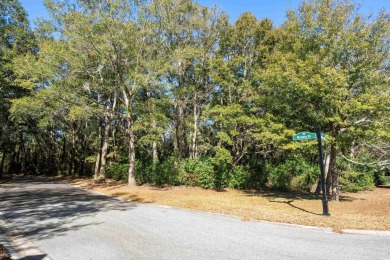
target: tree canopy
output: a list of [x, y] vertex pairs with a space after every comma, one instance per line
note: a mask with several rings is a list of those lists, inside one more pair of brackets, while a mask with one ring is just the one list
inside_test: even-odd
[[94, 176], [98, 182], [108, 178], [128, 180], [129, 185], [148, 183], [178, 185], [195, 185], [207, 188], [260, 188], [264, 187], [305, 190], [315, 184], [320, 174], [315, 165], [319, 159], [313, 142], [292, 142], [292, 135], [298, 132], [313, 131], [319, 125], [327, 137], [325, 159], [333, 200], [339, 200], [339, 189], [370, 188], [386, 170], [389, 163], [390, 125], [389, 109], [390, 105], [389, 56], [390, 15], [383, 11], [374, 16], [365, 17], [352, 2], [345, 0], [305, 0], [298, 9], [288, 11], [285, 23], [276, 28], [270, 19], [260, 20], [251, 13], [243, 13], [233, 25], [224, 12], [216, 7], [207, 8], [191, 0], [116, 0], [112, 1], [50, 0], [44, 1], [51, 18], [40, 22], [33, 32], [29, 27], [27, 15], [17, 0], [8, 0], [1, 3], [0, 32], [1, 38], [0, 61], [0, 121], [2, 125], [0, 135], [1, 171], [52, 174]]

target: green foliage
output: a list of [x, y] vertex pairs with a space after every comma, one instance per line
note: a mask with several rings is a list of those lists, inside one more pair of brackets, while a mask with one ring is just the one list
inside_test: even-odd
[[214, 166], [215, 174], [215, 188], [220, 189], [226, 187], [227, 187], [229, 178], [228, 174], [232, 168], [233, 158], [229, 150], [226, 149], [218, 146], [214, 148], [216, 152], [214, 157], [210, 160]]
[[335, 159], [339, 153], [348, 154], [364, 163], [388, 159], [390, 94], [389, 87], [389, 14], [383, 11], [375, 18], [364, 18], [351, 0], [305, 0], [298, 10], [288, 12], [286, 22], [275, 29], [269, 19], [258, 20], [252, 13], [242, 13], [234, 24], [229, 24], [229, 18], [216, 8], [207, 8], [192, 0], [127, 1], [45, 0], [51, 20], [39, 23], [35, 39], [29, 28], [26, 14], [17, 1], [4, 0], [0, 5], [0, 154], [5, 154], [9, 165], [16, 171], [57, 172], [74, 175], [91, 173], [91, 168], [96, 165], [95, 175], [104, 178], [104, 165], [108, 177], [133, 183], [134, 175], [137, 183], [198, 186], [209, 189], [236, 188], [261, 188], [266, 184], [273, 188], [289, 190], [307, 190], [318, 178], [316, 142], [292, 142], [291, 135], [301, 131], [312, 131], [313, 126], [320, 125], [327, 136], [327, 145], [332, 158], [331, 176], [342, 172], [343, 188], [351, 190], [371, 188], [370, 176], [374, 176], [377, 184], [385, 182], [387, 178], [379, 174], [378, 169], [353, 166]]
[[289, 159], [281, 163], [276, 164], [268, 162], [265, 166], [265, 173], [268, 177], [268, 181], [267, 185], [271, 188], [274, 188], [284, 190], [309, 190], [311, 185], [315, 183], [319, 175], [319, 171], [318, 166], [307, 163], [305, 160], [296, 158], [297, 159]]
[[357, 172], [352, 170], [348, 170], [343, 172], [340, 174], [340, 188], [345, 191], [355, 192], [359, 191], [368, 190], [372, 190], [374, 187], [374, 177], [372, 173], [373, 172], [367, 171], [369, 172]]
[[111, 178], [118, 181], [121, 180], [127, 180], [128, 172], [128, 164], [126, 163], [118, 163], [111, 165], [107, 166], [106, 171], [106, 176], [107, 178]]
[[[359, 191], [368, 190], [372, 190], [376, 185], [380, 185], [385, 184], [388, 180], [385, 175], [385, 171], [378, 166], [374, 165], [364, 165], [354, 164], [349, 162], [344, 159], [341, 159], [337, 161], [338, 167], [338, 171], [340, 171], [340, 188], [345, 191], [355, 192]], [[374, 159], [367, 153], [362, 153], [356, 160], [363, 162], [367, 160], [370, 161]]]
[[160, 164], [157, 165], [154, 177], [153, 179], [155, 184], [160, 185], [164, 184], [173, 185], [177, 185], [179, 184], [178, 180], [179, 176], [179, 169], [177, 168], [175, 163], [176, 159], [175, 157], [171, 156]]
[[216, 187], [216, 176], [213, 165], [210, 159], [204, 158], [206, 159], [191, 159], [185, 160], [182, 164], [180, 175], [180, 179], [182, 184], [190, 186], [198, 186], [207, 189], [211, 189]]
[[198, 163], [198, 160], [194, 160], [186, 159], [188, 160], [184, 160], [181, 164], [180, 177], [179, 175], [180, 181], [180, 183], [185, 185], [188, 186], [196, 186], [196, 180], [197, 180], [195, 172], [196, 171], [196, 167]]
[[168, 185], [176, 185], [180, 184], [179, 181], [179, 170], [176, 166], [175, 161], [175, 157], [172, 156], [160, 163], [153, 164], [151, 157], [145, 157], [136, 161], [136, 172], [135, 176], [138, 184], [154, 184], [160, 186], [165, 184]]
[[244, 189], [249, 187], [250, 183], [250, 180], [251, 176], [250, 172], [246, 170], [243, 166], [239, 165], [239, 166], [234, 167], [232, 171], [231, 171], [229, 175], [228, 186], [230, 188]]
[[265, 172], [268, 176], [268, 181], [267, 186], [272, 188], [284, 190], [289, 190], [291, 187], [291, 183], [293, 176], [291, 172], [291, 166], [285, 163], [279, 165], [275, 165], [271, 163], [266, 163], [265, 168]]
[[386, 173], [386, 172], [382, 170], [383, 171], [376, 171], [374, 177], [376, 186], [377, 185], [386, 185], [390, 184], [390, 176], [389, 171], [387, 176]]
[[153, 184], [155, 180], [155, 175], [156, 173], [152, 163], [151, 160], [147, 160], [143, 159], [144, 160], [137, 159], [135, 164], [136, 168], [135, 174], [136, 180], [138, 184], [145, 184], [150, 183], [148, 184]]

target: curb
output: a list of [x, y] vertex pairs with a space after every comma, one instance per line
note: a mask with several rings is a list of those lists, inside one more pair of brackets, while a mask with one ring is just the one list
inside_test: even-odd
[[11, 247], [12, 259], [32, 259], [53, 260], [46, 253], [41, 250], [32, 242], [23, 236], [16, 226], [9, 222], [2, 212], [0, 212], [0, 225], [4, 231], [5, 238], [8, 240]]
[[346, 229], [342, 229], [342, 232], [348, 234], [365, 235], [385, 236], [386, 236], [390, 237], [390, 231], [386, 231], [368, 230], [358, 230]]

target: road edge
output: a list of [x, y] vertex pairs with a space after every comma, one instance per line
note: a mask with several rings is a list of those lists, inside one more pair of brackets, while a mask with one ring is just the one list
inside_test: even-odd
[[45, 260], [53, 260], [48, 254], [43, 251], [36, 246], [33, 242], [29, 240], [24, 236], [22, 234], [14, 224], [9, 221], [4, 214], [0, 210], [0, 225], [4, 233], [5, 237], [12, 248], [11, 251], [14, 251], [12, 255], [12, 260], [15, 257], [21, 258], [37, 256], [44, 256], [40, 259]]
[[[286, 223], [279, 222], [275, 222], [263, 220], [250, 219], [249, 221], [256, 222], [269, 223], [274, 225], [285, 226], [291, 228], [295, 228], [308, 229], [323, 232], [338, 234], [343, 235], [343, 234], [358, 235], [367, 235], [382, 236], [386, 236], [390, 237], [390, 231], [370, 230], [361, 230], [347, 229], [343, 229], [339, 232], [334, 231], [332, 228], [328, 227], [309, 226], [305, 225]], [[120, 200], [125, 201], [130, 201], [134, 203], [138, 203], [140, 204], [147, 205], [147, 204], [130, 200], [125, 198], [115, 196], [111, 194], [108, 194], [91, 189], [86, 188], [76, 185], [70, 183], [65, 180], [61, 180], [61, 182], [70, 186], [76, 188], [93, 193], [106, 196]], [[173, 208], [190, 211], [199, 212], [203, 212], [218, 215], [224, 217], [232, 218], [237, 219], [244, 221], [240, 217], [218, 213], [198, 210], [177, 207], [171, 206], [167, 206], [159, 204], [153, 204], [157, 206]]]

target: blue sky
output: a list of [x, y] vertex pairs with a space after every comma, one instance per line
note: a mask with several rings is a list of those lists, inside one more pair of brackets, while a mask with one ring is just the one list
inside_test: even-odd
[[[302, 1], [300, 0], [198, 0], [202, 5], [211, 6], [215, 4], [221, 7], [225, 12], [229, 14], [231, 22], [234, 22], [240, 14], [247, 11], [251, 12], [260, 19], [265, 18], [271, 18], [275, 26], [277, 26], [284, 22], [286, 11], [292, 9], [296, 9]], [[385, 9], [388, 13], [390, 10], [390, 0], [354, 0], [355, 3], [362, 4], [361, 11], [366, 14], [371, 13], [376, 14], [381, 9]], [[43, 4], [43, 0], [19, 0], [29, 15], [30, 20], [33, 21], [38, 17], [47, 15]]]

